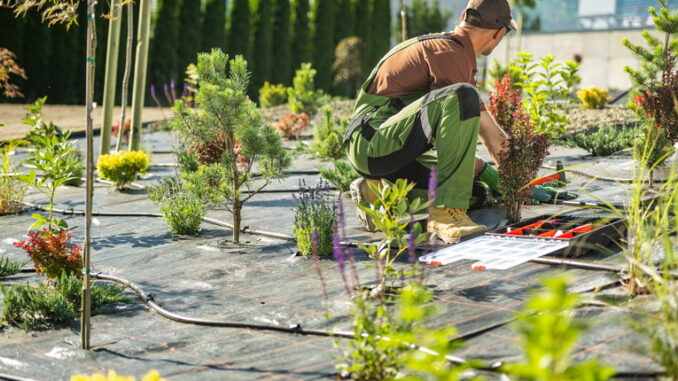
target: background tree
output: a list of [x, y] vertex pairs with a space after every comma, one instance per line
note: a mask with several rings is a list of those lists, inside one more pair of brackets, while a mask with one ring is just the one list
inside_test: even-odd
[[233, 0], [229, 19], [228, 40], [227, 44], [228, 48], [228, 53], [233, 56], [238, 55], [243, 55], [247, 60], [249, 57], [249, 49], [250, 43], [249, 39], [250, 33], [250, 6], [248, 0]]
[[354, 4], [352, 0], [335, 0], [335, 28], [334, 30], [335, 46], [343, 39], [354, 35], [354, 18], [355, 14], [353, 8]]
[[179, 34], [178, 45], [178, 65], [177, 70], [178, 76], [171, 79], [179, 80], [183, 79], [186, 68], [190, 63], [195, 61], [195, 57], [200, 49], [202, 41], [202, 22], [201, 1], [195, 0], [183, 0], [179, 13], [179, 24], [181, 29]]
[[26, 78], [23, 69], [16, 64], [14, 53], [5, 48], [0, 47], [0, 94], [8, 98], [15, 98], [23, 96], [19, 87], [12, 82], [17, 78]]
[[[273, 27], [272, 0], [253, 0], [253, 31], [254, 37], [252, 53], [253, 80], [249, 94], [258, 96], [258, 89], [262, 87], [265, 81], [269, 80], [271, 77], [273, 45]], [[280, 61], [276, 57], [276, 63]]]
[[288, 85], [291, 83], [291, 47], [290, 43], [291, 39], [290, 22], [291, 18], [290, 9], [290, 0], [273, 0], [273, 36], [272, 57], [275, 65], [270, 78], [272, 83]]
[[159, 0], [158, 7], [154, 20], [155, 26], [152, 40], [149, 47], [150, 51], [150, 69], [149, 76], [150, 82], [158, 86], [167, 83], [173, 79], [180, 78], [183, 72], [178, 72], [179, 62], [177, 43], [179, 39], [180, 30], [183, 26], [179, 23], [179, 0]]
[[206, 0], [202, 31], [202, 51], [209, 51], [213, 48], [219, 48], [226, 49], [226, 12], [227, 0]]
[[355, 36], [344, 38], [340, 41], [335, 50], [335, 60], [332, 68], [335, 72], [334, 81], [335, 89], [335, 94], [350, 97], [354, 97], [358, 88], [362, 81], [364, 76], [362, 68], [363, 66], [363, 59], [362, 55], [365, 50], [361, 40]]
[[292, 72], [300, 68], [302, 63], [310, 61], [310, 39], [309, 16], [309, 0], [293, 0], [293, 26], [291, 46], [291, 68]]
[[390, 48], [391, 30], [391, 13], [390, 0], [372, 0], [374, 1], [371, 26], [371, 45], [369, 49], [370, 55], [368, 58], [367, 66], [371, 69]]
[[[371, 1], [365, 0], [353, 0], [354, 22], [354, 35], [361, 39], [364, 49], [369, 48], [371, 31], [371, 9], [370, 5]], [[363, 57], [363, 64], [362, 71], [365, 73], [371, 72], [371, 68], [367, 59], [372, 53], [365, 50]]]
[[312, 21], [313, 25], [312, 30], [313, 65], [317, 72], [316, 83], [318, 88], [326, 91], [330, 91], [333, 77], [331, 68], [334, 58], [334, 0], [315, 0], [312, 9]]
[[52, 52], [51, 40], [52, 36], [48, 28], [42, 24], [41, 15], [34, 12], [29, 12], [26, 17], [26, 25], [25, 34], [31, 38], [30, 43], [25, 44], [23, 54], [17, 53], [22, 59], [23, 67], [27, 75], [30, 79], [30, 85], [24, 88], [25, 101], [31, 102], [38, 98], [43, 96], [48, 93], [50, 78], [50, 62], [46, 58], [50, 56]]
[[[441, 9], [440, 5], [438, 0], [432, 0], [432, 3], [427, 0], [413, 0], [411, 6], [406, 8], [406, 16], [407, 32], [408, 38], [410, 38], [425, 34], [441, 32], [445, 30], [449, 20], [454, 11], [447, 9]], [[401, 21], [399, 17], [396, 22], [395, 29], [400, 31], [401, 27]], [[402, 40], [399, 32], [397, 34], [399, 42]]]

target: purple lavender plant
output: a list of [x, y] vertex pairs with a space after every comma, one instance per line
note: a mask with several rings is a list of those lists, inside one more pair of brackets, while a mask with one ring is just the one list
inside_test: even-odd
[[312, 254], [311, 239], [311, 233], [316, 229], [319, 238], [318, 253], [321, 256], [328, 256], [332, 254], [332, 242], [334, 229], [337, 224], [337, 216], [335, 206], [328, 190], [328, 184], [322, 180], [316, 187], [308, 187], [304, 181], [300, 179], [299, 186], [299, 194], [294, 196], [297, 206], [295, 213], [295, 219], [293, 232], [297, 240], [297, 244], [303, 256]]
[[170, 83], [171, 97], [171, 103], [169, 104], [174, 105], [176, 102], [176, 98], [175, 85], [175, 81], [173, 78]]
[[[342, 197], [340, 193], [337, 198], [336, 208], [337, 212], [337, 219], [340, 233], [341, 233], [340, 239], [342, 242], [345, 241], [347, 236], [346, 231], [346, 227], [345, 212]], [[354, 284], [357, 285], [360, 283], [357, 273], [355, 257], [354, 252], [352, 247], [347, 246], [346, 251], [349, 265]]]
[[172, 97], [170, 94], [169, 86], [166, 82], [163, 86], [164, 94], [167, 101], [170, 106], [173, 105], [172, 98]]
[[353, 296], [352, 295], [352, 291], [353, 287], [349, 284], [349, 280], [346, 276], [346, 257], [341, 244], [340, 238], [338, 232], [338, 230], [335, 226], [334, 230], [333, 241], [333, 255], [336, 261], [343, 284], [346, 292], [349, 297]]

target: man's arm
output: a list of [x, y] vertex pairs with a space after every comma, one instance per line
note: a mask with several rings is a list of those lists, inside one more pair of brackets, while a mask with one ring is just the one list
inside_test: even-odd
[[[488, 150], [494, 162], [499, 166], [501, 166], [500, 155], [506, 148], [506, 144], [508, 137], [506, 133], [496, 122], [490, 113], [486, 111], [481, 111], [480, 120], [480, 127], [479, 136], [481, 141]], [[475, 167], [477, 175], [482, 170], [484, 163], [481, 159], [476, 159]]]

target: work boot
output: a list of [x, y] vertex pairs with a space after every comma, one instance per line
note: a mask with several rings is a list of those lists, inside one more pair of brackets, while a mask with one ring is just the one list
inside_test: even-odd
[[373, 204], [378, 198], [369, 185], [371, 183], [375, 185], [381, 184], [378, 180], [371, 180], [362, 178], [358, 178], [351, 183], [350, 190], [351, 197], [356, 207], [357, 213], [357, 217], [361, 226], [367, 231], [374, 232], [376, 228], [371, 216], [357, 206], [363, 203]]
[[451, 244], [457, 243], [464, 237], [485, 232], [488, 230], [486, 226], [474, 223], [467, 214], [465, 209], [435, 207], [431, 210], [430, 219], [427, 226], [429, 232], [434, 233], [446, 243]]

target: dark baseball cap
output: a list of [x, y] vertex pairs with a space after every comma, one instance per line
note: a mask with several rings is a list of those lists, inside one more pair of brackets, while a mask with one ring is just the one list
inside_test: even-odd
[[507, 0], [470, 0], [466, 8], [464, 16], [464, 21], [469, 24], [484, 29], [498, 29], [505, 27], [514, 30], [519, 30], [518, 24], [513, 19], [511, 15], [511, 8]]

